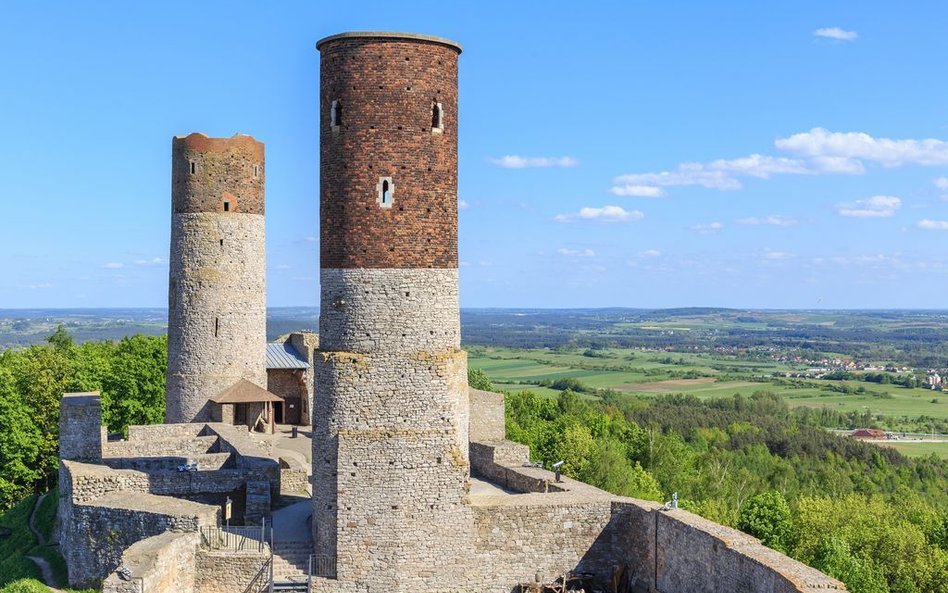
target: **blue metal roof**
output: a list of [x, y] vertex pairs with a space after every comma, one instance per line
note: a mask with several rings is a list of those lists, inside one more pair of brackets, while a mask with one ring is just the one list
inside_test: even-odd
[[267, 343], [266, 364], [267, 369], [306, 369], [310, 366], [305, 359], [301, 357], [294, 347], [289, 343]]

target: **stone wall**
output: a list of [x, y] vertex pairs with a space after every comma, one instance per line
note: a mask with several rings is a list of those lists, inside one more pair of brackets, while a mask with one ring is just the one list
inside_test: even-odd
[[194, 532], [202, 525], [217, 525], [220, 511], [217, 507], [177, 499], [146, 494], [116, 491], [97, 498], [93, 501], [72, 505], [69, 522], [63, 524], [61, 547], [68, 567], [70, 585], [77, 587], [92, 587], [119, 566], [123, 551], [136, 542], [167, 531]]
[[170, 593], [189, 592], [194, 590], [196, 565], [195, 558], [200, 536], [196, 533], [183, 533], [167, 532], [136, 542], [122, 554], [121, 565], [129, 569], [132, 577], [128, 580], [122, 579], [114, 572], [107, 577], [103, 584], [102, 593]]
[[261, 552], [251, 551], [234, 552], [230, 551], [218, 551], [199, 549], [196, 558], [196, 577], [193, 593], [239, 593], [245, 590], [260, 570], [263, 565], [270, 557], [269, 549]]
[[321, 269], [320, 274], [320, 348], [322, 352], [331, 351], [363, 353], [376, 352], [414, 352], [420, 350], [436, 352], [460, 347], [460, 324], [458, 310], [458, 273], [456, 269]]
[[303, 425], [311, 425], [313, 409], [312, 405], [315, 388], [315, 381], [314, 358], [315, 352], [319, 347], [319, 338], [318, 334], [307, 332], [297, 332], [290, 334], [289, 339], [290, 343], [296, 350], [300, 354], [304, 357], [309, 365], [309, 367], [303, 371], [303, 380], [306, 391], [306, 398], [303, 403], [300, 413], [300, 423]]
[[300, 424], [304, 415], [303, 411], [310, 394], [305, 382], [304, 369], [272, 369], [267, 369], [267, 391], [284, 398], [282, 419], [278, 417], [276, 421], [283, 424]]
[[63, 396], [60, 406], [59, 429], [60, 438], [59, 442], [60, 458], [90, 462], [98, 462], [102, 456], [102, 446], [104, 429], [101, 420], [101, 399], [98, 391], [89, 393], [70, 393]]
[[475, 442], [493, 442], [502, 441], [506, 438], [505, 427], [505, 407], [503, 394], [469, 388], [470, 406], [470, 441]]

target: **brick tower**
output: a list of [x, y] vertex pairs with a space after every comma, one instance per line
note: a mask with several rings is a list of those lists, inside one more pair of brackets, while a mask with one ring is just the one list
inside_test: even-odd
[[221, 418], [219, 410], [232, 411], [232, 406], [216, 406], [208, 401], [243, 378], [265, 388], [266, 308], [264, 224], [264, 145], [249, 136], [237, 134], [230, 138], [210, 138], [202, 134], [194, 133], [174, 138], [172, 148], [172, 220], [169, 287], [168, 368], [166, 400], [166, 422], [174, 423], [220, 420], [231, 422], [232, 418]]
[[367, 585], [369, 591], [446, 590], [456, 588], [472, 527], [469, 505], [468, 406], [465, 353], [460, 350], [457, 254], [457, 67], [461, 46], [445, 39], [413, 34], [371, 32], [335, 34], [316, 43], [321, 55], [319, 122], [320, 130], [320, 349], [316, 362], [313, 453], [314, 512], [313, 517], [315, 554], [336, 557], [338, 579]]

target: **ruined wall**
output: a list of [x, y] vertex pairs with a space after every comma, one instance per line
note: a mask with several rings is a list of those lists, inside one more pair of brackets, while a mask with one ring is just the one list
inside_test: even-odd
[[470, 406], [470, 442], [497, 442], [505, 440], [506, 436], [505, 427], [505, 407], [503, 394], [469, 388]]
[[100, 460], [102, 456], [102, 446], [104, 430], [101, 419], [101, 399], [98, 391], [88, 393], [70, 393], [63, 396], [60, 405], [59, 430], [60, 437], [59, 442], [60, 458], [94, 463]]
[[244, 591], [270, 556], [269, 549], [262, 552], [250, 551], [216, 551], [199, 549], [196, 558], [196, 578], [193, 593], [238, 593]]
[[199, 133], [173, 139], [172, 162], [172, 219], [169, 282], [169, 353], [166, 404], [166, 418], [169, 423], [211, 421], [212, 407], [208, 400], [243, 378], [261, 386], [266, 385], [265, 352], [266, 347], [264, 205], [264, 146], [249, 136], [238, 135], [231, 138], [209, 138]]
[[122, 579], [114, 572], [107, 577], [103, 584], [102, 593], [180, 593], [194, 591], [196, 565], [195, 558], [200, 536], [196, 533], [183, 533], [167, 532], [136, 542], [121, 555], [121, 565], [129, 569], [132, 578], [128, 580]]
[[123, 551], [136, 542], [167, 531], [194, 532], [202, 525], [216, 525], [219, 517], [219, 508], [168, 497], [126, 492], [112, 492], [89, 502], [73, 505], [69, 523], [63, 525], [61, 545], [68, 569], [70, 586], [89, 587], [100, 581], [119, 566]]
[[302, 404], [300, 412], [300, 423], [303, 425], [312, 425], [313, 403], [313, 397], [315, 390], [314, 352], [319, 348], [319, 338], [318, 334], [307, 332], [299, 332], [291, 334], [289, 339], [291, 344], [297, 351], [301, 355], [306, 358], [309, 367], [303, 371], [303, 382], [306, 388], [306, 397]]

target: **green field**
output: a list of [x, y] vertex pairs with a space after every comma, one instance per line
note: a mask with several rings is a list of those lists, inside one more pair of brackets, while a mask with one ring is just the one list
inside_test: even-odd
[[944, 459], [948, 459], [948, 442], [897, 442], [887, 441], [878, 443], [881, 446], [891, 447], [910, 457], [922, 457], [930, 455], [933, 453]]
[[[915, 421], [922, 416], [948, 420], [948, 395], [920, 388], [910, 389], [892, 384], [879, 384], [856, 381], [837, 381], [810, 379], [792, 381], [771, 377], [772, 373], [794, 370], [791, 366], [768, 361], [744, 360], [707, 354], [672, 353], [626, 349], [609, 349], [594, 352], [594, 357], [584, 355], [582, 351], [525, 350], [495, 347], [473, 349], [469, 361], [469, 368], [484, 370], [500, 390], [511, 391], [528, 389], [545, 396], [556, 396], [558, 391], [550, 388], [548, 383], [565, 378], [576, 379], [591, 390], [609, 389], [632, 396], [647, 397], [663, 394], [689, 394], [703, 399], [738, 394], [747, 396], [757, 391], [765, 390], [781, 395], [790, 405], [832, 409], [844, 412], [868, 413], [876, 417], [886, 417], [895, 427], [899, 418]], [[830, 389], [862, 389], [865, 393], [839, 393]]]

